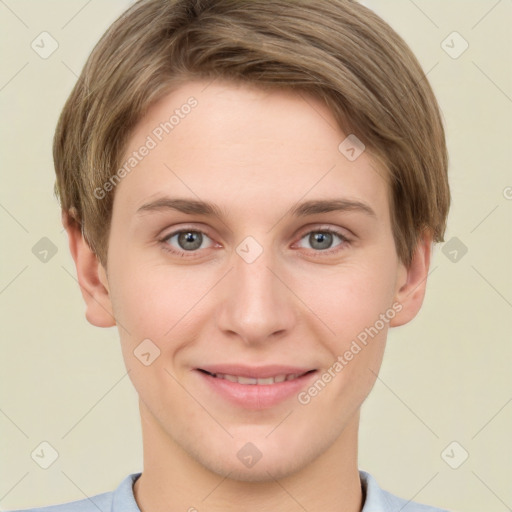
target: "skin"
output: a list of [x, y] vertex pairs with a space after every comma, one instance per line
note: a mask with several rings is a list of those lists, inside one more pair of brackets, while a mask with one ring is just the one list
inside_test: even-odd
[[[318, 99], [287, 90], [270, 92], [251, 86], [217, 80], [211, 84], [202, 81], [186, 83], [152, 106], [133, 132], [125, 156], [138, 149], [157, 126], [193, 95], [199, 103], [116, 187], [106, 270], [87, 246], [78, 227], [64, 219], [90, 324], [102, 327], [118, 326], [124, 360], [131, 380], [138, 393], [143, 435], [144, 471], [133, 487], [140, 510], [184, 511], [193, 507], [201, 511], [239, 510], [242, 502], [244, 511], [361, 511], [363, 501], [357, 465], [357, 437], [360, 407], [374, 385], [382, 361], [388, 327], [406, 324], [417, 314], [423, 301], [431, 251], [431, 237], [426, 233], [418, 245], [411, 265], [406, 269], [397, 256], [390, 223], [388, 189], [384, 170], [378, 168], [367, 149], [352, 163], [337, 148], [345, 138], [327, 107]], [[233, 406], [207, 387], [194, 369], [208, 364], [239, 363], [247, 365], [286, 364], [326, 371], [362, 332], [395, 304], [401, 304], [401, 311], [305, 406], [295, 396], [267, 409], [255, 411]], [[168, 210], [136, 212], [142, 205], [165, 195], [211, 201], [226, 213], [223, 219]], [[368, 204], [376, 216], [356, 210], [315, 214], [310, 217], [291, 217], [288, 211], [300, 201], [343, 198]], [[203, 231], [202, 246], [184, 257], [165, 251], [165, 246], [186, 252], [176, 236], [163, 241], [163, 237], [179, 229]], [[254, 238], [264, 251], [253, 263], [247, 263], [235, 250], [248, 235]], [[147, 367], [133, 353], [143, 339], [151, 339], [161, 354]], [[244, 467], [236, 453], [249, 441], [263, 454], [252, 468]], [[349, 242], [334, 235], [326, 251], [311, 236], [325, 228], [337, 229]]]

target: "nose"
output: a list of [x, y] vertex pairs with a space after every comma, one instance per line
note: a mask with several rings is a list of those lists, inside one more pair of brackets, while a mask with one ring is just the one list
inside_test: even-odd
[[278, 335], [282, 336], [291, 331], [296, 321], [297, 313], [297, 301], [287, 282], [287, 275], [282, 264], [278, 264], [277, 258], [272, 255], [271, 249], [265, 248], [254, 261], [246, 257], [243, 251], [233, 254], [231, 270], [222, 281], [220, 292], [221, 299], [217, 311], [217, 326], [224, 333], [233, 338], [237, 337], [247, 345], [263, 344], [267, 341], [273, 341]]

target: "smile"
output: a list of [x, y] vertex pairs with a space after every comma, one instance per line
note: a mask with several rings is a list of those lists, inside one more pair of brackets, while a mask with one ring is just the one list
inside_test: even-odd
[[219, 379], [223, 379], [232, 382], [244, 385], [271, 385], [288, 381], [294, 380], [305, 375], [310, 372], [306, 372], [298, 374], [284, 374], [263, 378], [257, 378], [226, 374], [218, 373], [212, 373], [205, 370], [200, 370], [207, 374]]

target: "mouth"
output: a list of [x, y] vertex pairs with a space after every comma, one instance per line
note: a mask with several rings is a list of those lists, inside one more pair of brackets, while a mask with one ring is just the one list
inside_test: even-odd
[[300, 373], [285, 373], [267, 377], [261, 378], [219, 373], [215, 373], [199, 368], [198, 370], [210, 376], [219, 379], [223, 379], [235, 383], [246, 385], [271, 385], [294, 380], [316, 371], [317, 370], [311, 370]]
[[223, 403], [228, 403], [239, 409], [254, 410], [270, 409], [297, 398], [298, 393], [312, 383], [318, 373], [317, 369], [309, 369], [285, 366], [271, 366], [256, 368], [234, 365], [223, 365], [221, 366], [195, 369], [202, 389], [207, 393], [206, 400], [219, 400]]

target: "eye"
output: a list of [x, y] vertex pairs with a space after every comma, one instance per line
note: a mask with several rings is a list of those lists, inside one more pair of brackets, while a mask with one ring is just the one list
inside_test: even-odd
[[[190, 253], [194, 253], [201, 249], [205, 249], [203, 242], [207, 239], [211, 239], [203, 232], [199, 230], [185, 229], [168, 234], [160, 240], [163, 244], [163, 248], [167, 251], [180, 256], [188, 257]], [[173, 238], [175, 245], [173, 244]]]
[[[316, 252], [326, 251], [328, 253], [337, 252], [344, 249], [349, 243], [349, 239], [340, 232], [331, 228], [326, 228], [308, 232], [301, 240], [306, 240]], [[342, 242], [334, 249], [331, 248], [333, 241], [335, 237], [339, 238]]]
[[[166, 251], [181, 257], [193, 257], [201, 249], [209, 248], [205, 244], [206, 240], [212, 240], [209, 236], [201, 230], [193, 229], [182, 229], [168, 234], [160, 240], [163, 247]], [[309, 231], [306, 235], [302, 236], [300, 240], [307, 240], [314, 252], [323, 254], [332, 254], [344, 249], [351, 241], [340, 232], [331, 228], [323, 228], [317, 230]], [[341, 242], [334, 249], [331, 247], [336, 236]]]

